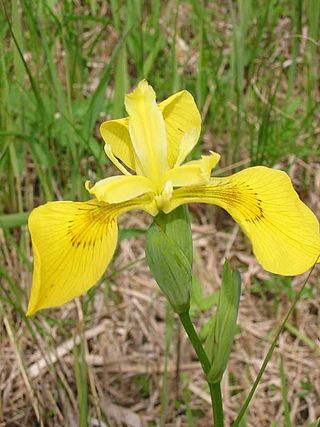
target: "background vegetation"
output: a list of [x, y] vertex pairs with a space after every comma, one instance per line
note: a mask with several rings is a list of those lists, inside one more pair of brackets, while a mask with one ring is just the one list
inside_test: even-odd
[[[0, 291], [0, 426], [207, 426], [210, 421], [209, 396], [189, 345], [162, 296], [151, 279], [145, 264], [143, 231], [151, 221], [141, 213], [120, 219], [125, 230], [120, 236], [120, 250], [99, 285], [81, 299], [56, 310], [47, 310], [30, 319], [24, 316], [31, 282], [32, 256], [26, 223], [28, 211], [45, 201], [59, 199], [86, 200], [85, 179], [97, 180], [111, 174], [112, 168], [106, 159], [98, 129], [102, 120], [124, 116], [123, 97], [141, 78], [147, 78], [156, 90], [159, 100], [185, 87], [194, 95], [203, 119], [203, 134], [196, 152], [214, 150], [223, 154], [217, 174], [227, 174], [245, 166], [259, 164], [282, 168], [289, 173], [299, 194], [319, 217], [320, 207], [320, 131], [319, 54], [320, 2], [316, 0], [161, 1], [117, 0], [103, 1], [1, 0], [0, 9]], [[205, 334], [205, 327], [213, 312], [223, 260], [226, 256], [241, 270], [243, 283], [239, 328], [229, 369], [224, 378], [224, 391], [227, 425], [231, 424], [261, 364], [275, 327], [285, 312], [304, 276], [293, 279], [270, 276], [259, 267], [251, 254], [248, 242], [224, 213], [212, 207], [192, 206], [195, 243], [195, 275], [193, 311], [195, 321]], [[313, 274], [298, 307], [289, 323], [242, 426], [315, 426], [320, 413], [319, 333], [319, 268]]]

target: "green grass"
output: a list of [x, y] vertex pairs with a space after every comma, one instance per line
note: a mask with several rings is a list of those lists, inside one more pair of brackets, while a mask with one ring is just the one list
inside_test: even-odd
[[[172, 92], [186, 87], [193, 93], [204, 116], [204, 132], [210, 132], [210, 148], [222, 151], [224, 165], [250, 156], [252, 164], [272, 165], [292, 154], [304, 159], [316, 153], [316, 119], [320, 108], [316, 98], [318, 65], [317, 44], [320, 3], [313, 1], [304, 6], [301, 1], [289, 2], [251, 2], [247, 1], [229, 2], [228, 14], [222, 6], [207, 7], [200, 2], [172, 2], [167, 10], [157, 1], [149, 3], [145, 13], [140, 2], [112, 0], [110, 12], [102, 16], [92, 13], [96, 6], [81, 8], [67, 2], [34, 2], [32, 8], [29, 1], [23, 0], [20, 10], [14, 0], [11, 9], [2, 4], [0, 61], [1, 65], [1, 130], [0, 173], [7, 176], [0, 205], [4, 214], [29, 211], [35, 204], [60, 197], [82, 199], [86, 197], [83, 184], [87, 176], [100, 177], [105, 175], [107, 162], [102, 151], [97, 126], [105, 116], [119, 117], [123, 115], [123, 97], [125, 92], [141, 78], [146, 77], [156, 88], [160, 100]], [[284, 50], [281, 46], [279, 24], [284, 13], [291, 20], [285, 27], [289, 37]], [[301, 21], [310, 26], [310, 37], [305, 39], [302, 51]], [[29, 177], [36, 174], [36, 183]]]
[[[29, 240], [25, 225], [31, 208], [47, 201], [59, 199], [84, 200], [88, 197], [83, 185], [86, 179], [100, 179], [108, 175], [110, 166], [104, 154], [98, 128], [103, 119], [124, 116], [123, 95], [142, 78], [147, 78], [156, 90], [159, 100], [184, 87], [192, 92], [203, 117], [202, 138], [195, 152], [214, 150], [222, 154], [221, 166], [226, 166], [248, 158], [248, 164], [281, 165], [289, 168], [295, 156], [306, 162], [319, 155], [318, 128], [320, 110], [319, 97], [319, 50], [320, 4], [319, 0], [223, 1], [213, 2], [172, 0], [168, 1], [112, 0], [106, 3], [90, 0], [84, 2], [28, 0], [0, 1], [0, 153], [0, 226], [5, 249], [0, 252], [1, 293], [0, 312], [15, 312], [39, 351], [54, 351], [56, 343], [47, 331], [52, 323], [67, 340], [69, 327], [78, 329], [82, 322], [53, 319], [46, 314], [40, 321], [25, 319], [23, 315], [30, 283], [31, 259]], [[84, 356], [85, 345], [82, 339], [74, 351], [75, 401], [70, 397], [70, 405], [78, 405], [81, 426], [89, 425], [89, 408], [107, 423], [109, 418], [90, 406], [89, 397], [93, 390]], [[169, 385], [166, 370], [162, 377], [161, 400], [163, 404], [160, 425], [166, 425]], [[54, 400], [59, 395], [73, 395], [63, 380], [64, 374], [54, 367], [59, 389], [47, 398]], [[165, 358], [169, 358], [172, 329], [172, 320], [168, 314]], [[276, 297], [277, 308], [279, 295], [275, 290], [276, 283], [270, 282], [260, 295], [263, 301], [267, 291]], [[184, 391], [189, 425], [195, 423], [190, 406], [188, 391]], [[284, 396], [288, 385], [282, 365], [280, 371]], [[141, 234], [140, 230], [127, 230], [125, 238]], [[308, 182], [302, 175], [300, 191], [306, 189]], [[19, 336], [19, 325], [11, 324], [13, 333]], [[289, 426], [288, 405], [285, 405], [285, 420]], [[15, 264], [10, 266], [11, 252], [15, 253]], [[291, 296], [289, 285], [286, 291], [289, 300]], [[15, 272], [17, 264], [22, 273]]]
[[[11, 9], [2, 4], [1, 29], [1, 134], [0, 173], [9, 175], [0, 201], [5, 214], [30, 210], [34, 204], [61, 196], [65, 198], [84, 198], [83, 182], [88, 175], [104, 176], [106, 163], [96, 126], [106, 114], [117, 118], [123, 115], [123, 97], [125, 92], [141, 78], [147, 77], [156, 88], [160, 100], [172, 92], [185, 87], [194, 93], [199, 108], [204, 110], [204, 132], [211, 131], [210, 148], [222, 149], [224, 165], [239, 160], [250, 154], [252, 164], [264, 164], [271, 165], [290, 154], [306, 158], [315, 152], [315, 119], [320, 110], [316, 100], [318, 64], [316, 60], [319, 13], [319, 3], [313, 0], [304, 7], [301, 1], [291, 2], [251, 2], [247, 1], [229, 2], [229, 12], [225, 14], [223, 6], [207, 7], [200, 2], [172, 2], [166, 11], [159, 1], [150, 2], [145, 13], [140, 2], [110, 2], [112, 12], [103, 16], [90, 14], [97, 7], [81, 8], [67, 2], [34, 2], [32, 8], [29, 1], [23, 0], [20, 9], [14, 0]], [[278, 25], [284, 13], [292, 20], [287, 26], [288, 38], [286, 49], [281, 50]], [[310, 25], [310, 38], [304, 41], [306, 47], [301, 51], [301, 21]], [[37, 176], [37, 189], [28, 177], [32, 172]], [[91, 157], [95, 163], [94, 172], [90, 163]], [[105, 97], [107, 87], [112, 92]], [[74, 167], [68, 168], [71, 161]]]

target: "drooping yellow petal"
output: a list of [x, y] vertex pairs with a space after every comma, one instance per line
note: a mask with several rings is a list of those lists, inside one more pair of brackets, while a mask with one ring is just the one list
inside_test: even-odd
[[201, 156], [201, 159], [193, 161], [188, 162], [182, 165], [169, 170], [165, 176], [165, 181], [170, 181], [174, 187], [181, 186], [186, 186], [204, 184], [208, 184], [210, 180], [211, 171], [216, 165], [220, 159], [220, 155], [216, 153], [212, 153], [206, 156]]
[[112, 152], [114, 156], [121, 160], [125, 165], [134, 171], [136, 170], [136, 166], [135, 153], [131, 141], [128, 126], [129, 120], [127, 116], [126, 118], [115, 120], [111, 120], [103, 122], [100, 127], [100, 132], [103, 139], [107, 145], [111, 147]]
[[86, 184], [86, 187], [90, 194], [94, 195], [99, 201], [110, 203], [120, 203], [137, 197], [148, 192], [152, 192], [153, 188], [151, 180], [143, 176], [132, 175], [128, 176], [121, 175], [119, 176], [115, 176], [103, 179], [99, 181], [91, 188]]
[[264, 167], [252, 167], [225, 178], [213, 178], [210, 185], [205, 186], [180, 188], [174, 191], [171, 203], [170, 210], [183, 203], [196, 202], [212, 203], [223, 207], [237, 221], [251, 241], [253, 246], [253, 250], [258, 260], [265, 269], [276, 274], [287, 275], [295, 275], [303, 273], [315, 263], [320, 253], [320, 237], [318, 220], [312, 212], [299, 198], [293, 187], [290, 179], [285, 172]]
[[86, 202], [50, 202], [35, 209], [31, 213], [28, 221], [29, 229], [31, 234], [34, 257], [34, 269], [32, 286], [27, 315], [32, 315], [37, 311], [44, 308], [59, 306], [72, 299], [84, 293], [97, 282], [104, 272], [113, 255], [117, 242], [117, 219], [118, 215], [133, 206], [133, 202], [119, 205], [109, 205], [93, 200]]
[[[168, 159], [169, 167], [173, 167], [175, 164], [179, 154], [181, 141], [184, 136], [194, 128], [196, 131], [195, 143], [198, 139], [201, 131], [201, 117], [194, 100], [193, 96], [187, 91], [183, 90], [171, 96], [159, 104], [164, 119], [168, 143]], [[192, 148], [195, 145], [190, 145], [190, 152]]]
[[168, 169], [167, 156], [167, 142], [164, 122], [162, 114], [156, 102], [156, 98], [155, 93], [151, 86], [144, 80], [139, 83], [137, 88], [131, 93], [126, 95], [125, 102], [126, 109], [129, 115], [129, 131], [132, 143], [136, 154], [138, 165], [144, 176], [148, 177], [156, 184], [160, 187], [162, 174]]

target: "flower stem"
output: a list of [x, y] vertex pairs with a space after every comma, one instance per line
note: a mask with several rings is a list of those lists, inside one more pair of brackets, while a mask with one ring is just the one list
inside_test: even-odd
[[220, 382], [216, 382], [218, 383], [208, 383], [209, 385], [212, 404], [213, 408], [214, 426], [217, 427], [223, 427], [224, 425], [223, 410], [222, 399]]
[[179, 315], [180, 319], [187, 334], [196, 353], [202, 366], [203, 370], [206, 375], [209, 371], [211, 366], [207, 356], [193, 325], [191, 321], [190, 316], [188, 312], [180, 314]]
[[[198, 357], [205, 375], [209, 373], [211, 366], [210, 362], [204, 349], [202, 345], [198, 335], [191, 321], [190, 317], [189, 312], [179, 314], [180, 319], [185, 330]], [[213, 411], [214, 427], [224, 427], [223, 414], [223, 410], [221, 392], [220, 383], [208, 383], [209, 385]]]

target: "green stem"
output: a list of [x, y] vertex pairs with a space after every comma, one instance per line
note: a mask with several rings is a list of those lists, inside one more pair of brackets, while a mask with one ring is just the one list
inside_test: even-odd
[[209, 372], [211, 365], [203, 347], [192, 323], [188, 312], [180, 314], [179, 315], [180, 319], [187, 334], [198, 357], [203, 369], [204, 373], [207, 375]]
[[[179, 314], [180, 319], [202, 366], [202, 368], [206, 376], [209, 373], [211, 366], [210, 362], [193, 325], [190, 318], [189, 312]], [[208, 383], [209, 385], [212, 404], [214, 424], [215, 427], [224, 427], [223, 414], [223, 410], [220, 383]]]
[[211, 399], [213, 406], [214, 426], [221, 427], [225, 426], [224, 425], [223, 409], [222, 398], [220, 382], [216, 383], [207, 383], [209, 384]]

